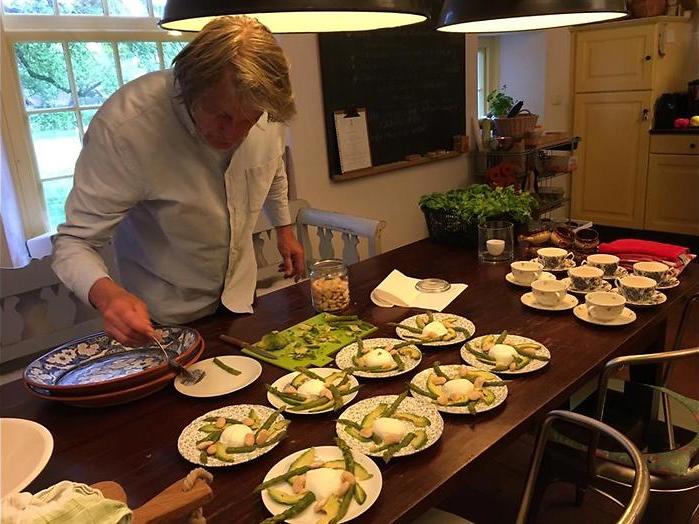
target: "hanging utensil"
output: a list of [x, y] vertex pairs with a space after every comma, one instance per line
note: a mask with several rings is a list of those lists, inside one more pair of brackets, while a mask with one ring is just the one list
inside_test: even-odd
[[517, 116], [521, 110], [523, 106], [524, 101], [518, 101], [511, 109], [507, 115], [507, 118], [513, 118]]

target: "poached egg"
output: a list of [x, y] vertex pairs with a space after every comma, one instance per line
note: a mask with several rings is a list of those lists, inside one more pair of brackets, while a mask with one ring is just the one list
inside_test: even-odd
[[490, 357], [495, 360], [497, 364], [502, 365], [509, 366], [515, 359], [517, 352], [512, 346], [505, 344], [495, 344], [488, 352]]
[[449, 397], [466, 397], [474, 388], [473, 384], [468, 379], [460, 378], [448, 381], [443, 385], [443, 392]]
[[442, 337], [448, 333], [447, 329], [440, 321], [434, 321], [429, 323], [423, 328], [422, 333], [422, 337], [438, 338]]
[[389, 352], [381, 348], [377, 348], [372, 350], [363, 356], [364, 361], [368, 367], [392, 367], [396, 364], [392, 356]]
[[248, 434], [252, 434], [253, 432], [249, 427], [243, 424], [233, 424], [222, 431], [219, 441], [226, 447], [241, 447], [245, 446], [245, 438]]
[[389, 440], [398, 441], [408, 432], [408, 427], [406, 423], [397, 419], [380, 417], [375, 422], [373, 428], [373, 433], [379, 437], [383, 441]]
[[306, 473], [306, 480], [305, 487], [315, 495], [316, 501], [326, 500], [329, 496], [338, 491], [342, 483], [341, 477], [343, 472], [342, 469], [319, 468], [310, 470]]
[[306, 397], [319, 397], [321, 393], [325, 388], [324, 382], [318, 379], [309, 379], [300, 386], [297, 391], [297, 393]]

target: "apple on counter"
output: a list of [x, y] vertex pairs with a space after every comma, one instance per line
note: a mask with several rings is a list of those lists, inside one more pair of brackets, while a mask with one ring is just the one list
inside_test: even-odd
[[686, 118], [676, 118], [674, 121], [674, 128], [679, 129], [684, 129], [689, 127], [690, 125], [690, 119]]

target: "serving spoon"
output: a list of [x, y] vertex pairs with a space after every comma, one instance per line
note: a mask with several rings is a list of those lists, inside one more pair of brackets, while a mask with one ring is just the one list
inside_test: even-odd
[[202, 370], [196, 369], [192, 371], [188, 370], [169, 355], [166, 349], [154, 336], [152, 339], [163, 352], [166, 358], [168, 366], [174, 370], [181, 379], [182, 385], [193, 385], [199, 382], [204, 378], [205, 372]]

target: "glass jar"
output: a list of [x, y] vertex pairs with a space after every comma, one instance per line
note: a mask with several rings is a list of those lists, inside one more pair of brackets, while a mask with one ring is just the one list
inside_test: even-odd
[[314, 308], [319, 312], [331, 312], [343, 310], [349, 306], [350, 302], [349, 280], [347, 268], [342, 260], [336, 259], [328, 259], [316, 262], [311, 266], [310, 273], [310, 279], [311, 295]]
[[478, 225], [479, 249], [479, 261], [492, 263], [509, 261], [513, 259], [514, 244], [513, 223], [505, 221], [490, 221]]

